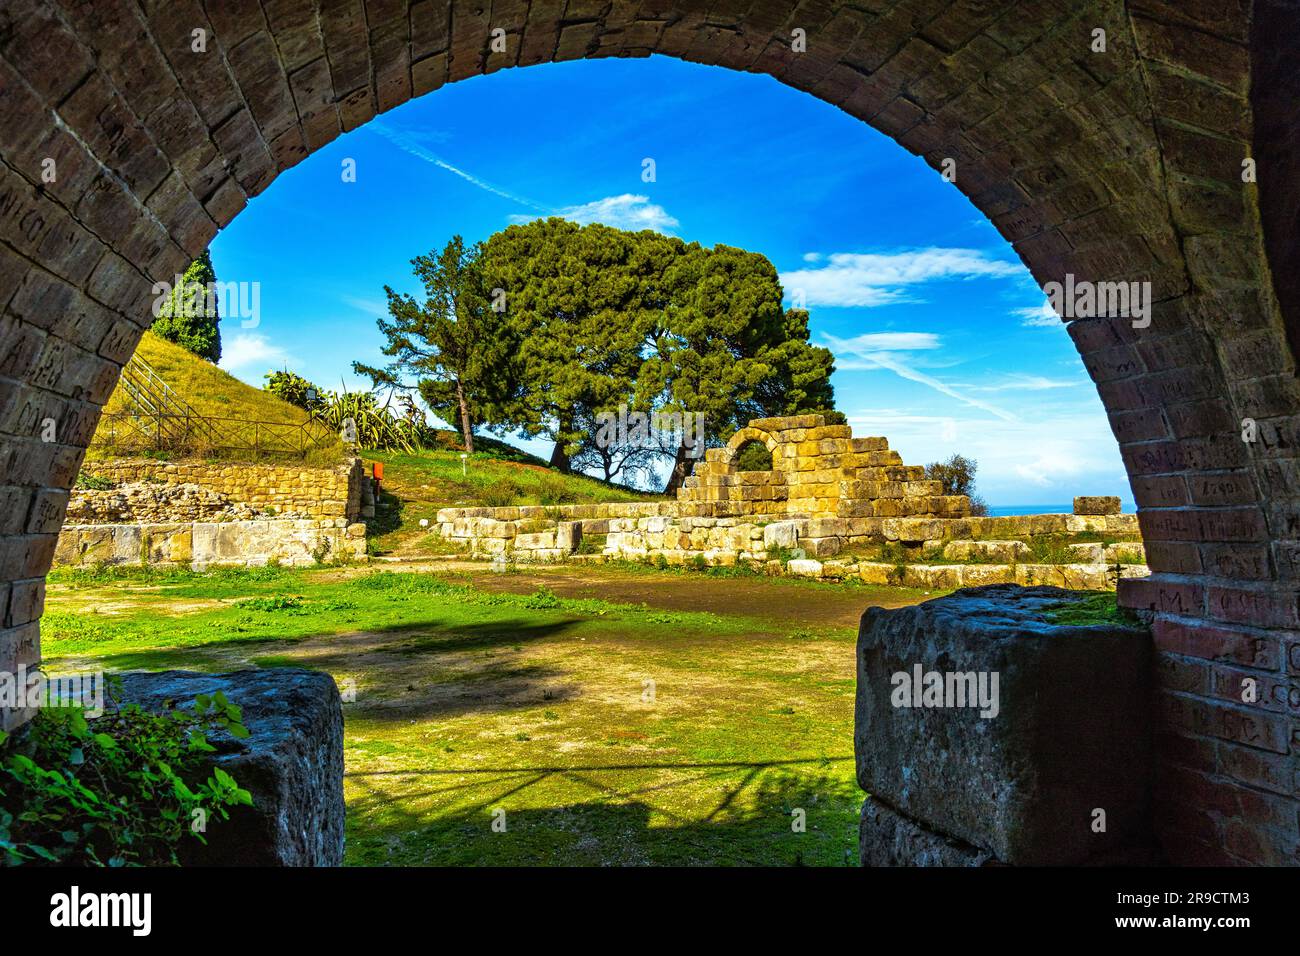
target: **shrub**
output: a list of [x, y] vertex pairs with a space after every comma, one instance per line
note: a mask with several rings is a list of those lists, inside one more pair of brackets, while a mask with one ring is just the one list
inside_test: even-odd
[[322, 390], [303, 377], [287, 370], [266, 373], [267, 384], [263, 386], [264, 390], [306, 411], [316, 411], [323, 410], [326, 404]]
[[486, 507], [506, 507], [512, 505], [519, 494], [519, 489], [512, 480], [502, 478], [483, 485], [479, 490], [478, 496]]
[[988, 514], [988, 507], [984, 499], [975, 493], [974, 485], [978, 462], [955, 453], [947, 461], [931, 463], [925, 466], [925, 479], [941, 481], [943, 488], [943, 494], [950, 496], [963, 495], [970, 498], [972, 516], [984, 516]]
[[563, 477], [557, 474], [548, 472], [541, 475], [537, 485], [537, 491], [539, 502], [543, 505], [555, 505], [569, 503], [576, 499], [573, 490]]
[[1068, 539], [1062, 535], [1036, 535], [1029, 538], [1027, 542], [1032, 556], [1024, 563], [1051, 564], [1057, 565], [1073, 563], [1076, 557], [1074, 553], [1070, 548]]
[[207, 754], [214, 752], [206, 733], [221, 727], [237, 737], [248, 737], [240, 712], [220, 693], [197, 698], [193, 708], [152, 715], [136, 705], [115, 706], [91, 723], [80, 708], [46, 708], [12, 737], [0, 731], [0, 851], [6, 864], [119, 866], [179, 865], [179, 852], [191, 837], [205, 844], [206, 821], [228, 819], [228, 806], [252, 804], [251, 796], [222, 769], [209, 766]]

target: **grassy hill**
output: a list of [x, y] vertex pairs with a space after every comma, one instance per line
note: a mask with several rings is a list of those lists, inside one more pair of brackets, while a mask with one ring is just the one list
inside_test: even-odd
[[[259, 388], [246, 384], [232, 375], [181, 347], [162, 339], [150, 332], [145, 332], [137, 352], [182, 399], [204, 416], [300, 424], [309, 418], [305, 411]], [[128, 401], [120, 384], [107, 403], [105, 412], [120, 411]]]
[[[363, 451], [365, 461], [384, 463], [383, 493], [373, 527], [378, 551], [415, 549], [428, 534], [418, 527], [419, 518], [433, 519], [438, 508], [519, 505], [547, 505], [659, 498], [582, 475], [566, 475], [553, 470], [544, 461], [505, 442], [485, 436], [476, 436], [476, 453], [461, 466], [459, 433], [449, 430], [437, 430], [434, 448], [413, 453]], [[138, 353], [182, 400], [205, 417], [297, 424], [307, 421], [307, 412], [261, 389], [245, 383], [192, 353], [149, 332], [144, 335]], [[129, 408], [129, 400], [121, 384], [107, 402], [106, 413], [120, 412]], [[312, 453], [311, 464], [324, 465], [341, 460], [342, 446]], [[116, 451], [99, 446], [91, 449], [90, 457], [102, 458]], [[107, 418], [101, 425], [101, 434], [108, 425]]]

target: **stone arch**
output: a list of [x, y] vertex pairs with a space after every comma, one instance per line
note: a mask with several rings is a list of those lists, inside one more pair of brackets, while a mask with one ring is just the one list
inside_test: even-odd
[[728, 441], [719, 461], [730, 471], [736, 470], [733, 463], [744, 447], [755, 443], [763, 445], [772, 457], [773, 471], [781, 471], [785, 466], [785, 459], [780, 455], [779, 442], [772, 433], [760, 427], [751, 425], [737, 431]]
[[[660, 54], [772, 76], [860, 118], [947, 173], [1014, 247], [1038, 281], [1150, 281], [1156, 301], [1148, 325], [1121, 318], [1075, 318], [1068, 328], [1101, 395], [1131, 478], [1154, 576], [1125, 586], [1123, 601], [1156, 614], [1162, 773], [1155, 818], [1175, 860], [1296, 863], [1295, 719], [1284, 703], [1300, 672], [1300, 385], [1287, 333], [1300, 327], [1291, 286], [1280, 305], [1270, 255], [1280, 275], [1296, 273], [1296, 247], [1280, 227], [1261, 224], [1259, 188], [1289, 209], [1300, 173], [1287, 161], [1297, 122], [1250, 82], [1295, 61], [1296, 11], [1277, 0], [1178, 3], [1171, 0], [909, 0], [864, 4], [658, 0], [629, 5], [531, 0], [468, 7], [443, 0], [233, 0], [217, 3], [102, 0], [12, 0], [0, 10], [0, 550], [0, 669], [35, 662], [46, 571], [85, 446], [124, 364], [149, 321], [153, 282], [171, 278], [279, 174], [346, 130], [446, 83], [507, 67], [578, 58]], [[1268, 684], [1267, 706], [1244, 706], [1229, 690], [1243, 672]], [[1256, 183], [1242, 180], [1247, 159], [1280, 157]], [[491, 52], [489, 34], [504, 29], [506, 53]], [[1257, 424], [1257, 441], [1241, 441], [1243, 420]], [[796, 29], [806, 38], [806, 53], [791, 45]], [[1255, 101], [1269, 122], [1256, 128]]]

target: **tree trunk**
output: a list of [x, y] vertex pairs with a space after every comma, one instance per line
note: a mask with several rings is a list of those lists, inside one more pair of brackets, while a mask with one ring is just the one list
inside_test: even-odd
[[456, 384], [456, 391], [460, 414], [463, 442], [466, 453], [474, 454], [472, 426], [462, 384], [458, 377]]
[[678, 447], [675, 455], [674, 464], [664, 489], [664, 495], [675, 495], [692, 469], [687, 453], [687, 448], [684, 440]]
[[552, 468], [560, 471], [566, 473], [570, 472], [570, 463], [569, 458], [564, 452], [564, 444], [562, 440], [557, 440], [551, 454], [549, 463]]

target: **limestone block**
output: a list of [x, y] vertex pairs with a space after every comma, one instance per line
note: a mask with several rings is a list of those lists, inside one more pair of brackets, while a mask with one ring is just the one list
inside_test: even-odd
[[880, 500], [855, 500], [842, 498], [837, 504], [836, 511], [836, 516], [848, 518], [858, 518], [878, 516], [896, 517], [898, 515], [882, 515], [878, 509], [884, 502]]
[[1106, 523], [1105, 532], [1110, 533], [1136, 536], [1140, 534], [1140, 526], [1137, 514], [1126, 514], [1108, 515], [1105, 519]]
[[1103, 556], [1103, 545], [1099, 543], [1076, 543], [1067, 546], [1074, 556], [1076, 563], [1085, 564], [1101, 563]]
[[1047, 585], [1058, 587], [1067, 587], [1067, 582], [1063, 565], [1037, 564], [1020, 564], [1015, 567], [1015, 582], [1024, 586]]
[[800, 522], [792, 520], [774, 522], [767, 525], [762, 529], [764, 547], [794, 548], [798, 545]]
[[800, 538], [800, 545], [809, 556], [816, 557], [828, 557], [839, 553], [842, 548], [842, 539], [836, 536], [828, 537], [809, 537]]
[[1029, 546], [1025, 542], [1009, 540], [955, 540], [947, 542], [943, 550], [943, 556], [946, 560], [1006, 563], [1023, 559], [1031, 554]]
[[1103, 562], [1109, 565], [1118, 562], [1124, 564], [1146, 564], [1144, 544], [1137, 542], [1120, 542], [1105, 547], [1103, 553]]
[[821, 577], [823, 567], [822, 562], [810, 559], [793, 559], [786, 563], [786, 570], [791, 574], [806, 577], [817, 578]]
[[1066, 530], [1070, 533], [1095, 532], [1105, 532], [1107, 520], [1105, 516], [1090, 516], [1068, 515], [1066, 519]]
[[832, 560], [823, 562], [822, 577], [829, 580], [843, 580], [856, 574], [856, 566], [853, 562]]
[[991, 584], [1001, 584], [1014, 583], [1015, 573], [1013, 568], [1009, 565], [982, 564], [968, 564], [960, 566], [962, 586], [966, 587], [981, 586]]
[[882, 524], [882, 531], [887, 540], [895, 540], [905, 542], [919, 542], [943, 538], [943, 523], [937, 519], [914, 518], [888, 518]]
[[858, 562], [858, 576], [865, 584], [882, 586], [895, 583], [894, 577], [896, 570], [894, 566], [888, 564], [871, 562]]
[[961, 587], [961, 566], [945, 565], [906, 565], [902, 582], [904, 586], [916, 588], [953, 589]]
[[1116, 496], [1075, 496], [1073, 504], [1073, 512], [1077, 515], [1104, 515], [1119, 514], [1121, 510], [1120, 499]]
[[1072, 590], [1113, 590], [1114, 588], [1105, 565], [1099, 564], [1071, 564], [1062, 567], [1066, 587]]
[[903, 482], [903, 493], [907, 496], [920, 496], [925, 497], [942, 496], [944, 493], [943, 482], [935, 480], [921, 480]]
[[222, 692], [231, 703], [240, 707], [249, 736], [239, 740], [219, 731], [211, 737], [219, 750], [213, 761], [253, 794], [253, 806], [233, 808], [229, 820], [211, 823], [206, 846], [194, 841], [185, 841], [183, 864], [216, 866], [341, 866], [344, 846], [343, 721], [339, 693], [329, 674], [292, 668], [273, 668], [221, 674], [202, 674], [180, 671], [122, 674], [122, 700], [155, 712], [174, 704], [189, 706], [197, 695]]
[[[979, 848], [1012, 865], [1074, 864], [1107, 854], [1143, 833], [1148, 808], [1150, 640], [1144, 630], [1110, 626], [1072, 627], [1047, 623], [1045, 609], [1083, 596], [1056, 588], [998, 585], [962, 591], [912, 607], [890, 610], [871, 608], [864, 614], [859, 634], [855, 742], [859, 785], [908, 817]], [[939, 673], [943, 687], [958, 688], [957, 675], [972, 675], [963, 688], [983, 675], [987, 710], [949, 698], [946, 706], [898, 706], [902, 676], [914, 681], [917, 670]], [[1094, 809], [1106, 811], [1106, 832], [1093, 832]], [[998, 675], [997, 695], [991, 695], [993, 675]]]
[[848, 522], [838, 517], [829, 517], [827, 518], [814, 518], [809, 520], [807, 524], [807, 536], [817, 538], [846, 535], [848, 532]]

